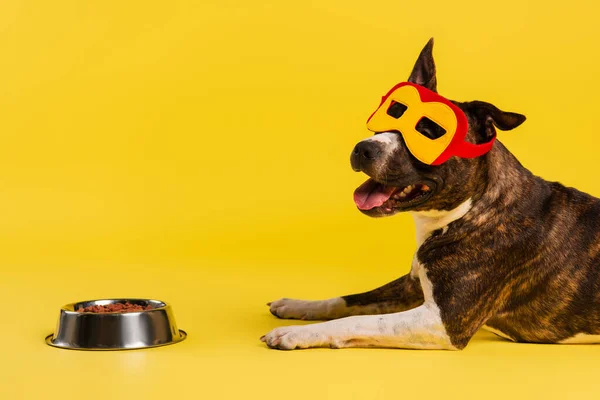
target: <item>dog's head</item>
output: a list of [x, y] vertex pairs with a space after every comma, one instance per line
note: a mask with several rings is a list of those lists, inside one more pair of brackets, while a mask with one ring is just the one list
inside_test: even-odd
[[[486, 156], [471, 158], [452, 157], [441, 165], [429, 165], [419, 161], [410, 153], [400, 133], [391, 131], [377, 134], [358, 143], [351, 154], [351, 166], [356, 171], [361, 171], [368, 175], [369, 179], [355, 191], [355, 201], [359, 209], [367, 215], [374, 217], [388, 216], [403, 211], [451, 210], [484, 189], [486, 176]], [[465, 140], [477, 144], [489, 142], [496, 134], [495, 129], [510, 130], [515, 128], [525, 121], [525, 115], [502, 111], [493, 105], [482, 101], [460, 102], [451, 101], [463, 111], [467, 118], [469, 127]], [[433, 39], [431, 39], [421, 52], [408, 81], [437, 92], [436, 70], [432, 54]], [[436, 137], [432, 127], [420, 127], [421, 132], [432, 139]]]

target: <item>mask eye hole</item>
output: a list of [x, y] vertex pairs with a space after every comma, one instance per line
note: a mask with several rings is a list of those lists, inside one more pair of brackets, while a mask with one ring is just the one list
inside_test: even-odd
[[426, 117], [422, 117], [417, 124], [415, 129], [420, 133], [425, 136], [431, 139], [437, 139], [443, 136], [447, 131], [439, 125], [433, 121]]
[[392, 100], [392, 101], [386, 113], [390, 116], [396, 119], [400, 118], [404, 113], [407, 109], [408, 107], [401, 103]]

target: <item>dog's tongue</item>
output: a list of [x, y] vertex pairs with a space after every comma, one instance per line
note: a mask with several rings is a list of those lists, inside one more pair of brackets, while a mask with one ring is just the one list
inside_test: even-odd
[[385, 186], [376, 182], [371, 179], [369, 179], [355, 190], [354, 195], [354, 200], [358, 208], [362, 210], [369, 210], [375, 207], [379, 207], [390, 198], [396, 188], [392, 186]]

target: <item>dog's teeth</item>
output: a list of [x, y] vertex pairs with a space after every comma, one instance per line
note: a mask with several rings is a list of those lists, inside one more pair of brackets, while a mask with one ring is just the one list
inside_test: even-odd
[[430, 189], [427, 185], [423, 185], [421, 189], [424, 191], [430, 191]]
[[398, 194], [398, 196], [397, 194], [398, 198], [402, 198], [406, 197], [406, 193], [402, 192]]
[[403, 188], [403, 193], [407, 194], [411, 192], [414, 188], [414, 186], [412, 185], [407, 186], [404, 190]]

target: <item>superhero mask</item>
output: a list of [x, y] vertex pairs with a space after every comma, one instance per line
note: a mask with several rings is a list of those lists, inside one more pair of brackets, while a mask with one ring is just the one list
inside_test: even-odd
[[423, 163], [431, 165], [438, 165], [446, 161], [453, 156], [464, 158], [472, 158], [480, 156], [491, 150], [495, 137], [483, 144], [474, 144], [464, 141], [468, 131], [468, 122], [465, 114], [449, 100], [422, 86], [405, 82], [393, 87], [383, 98], [378, 108], [369, 118], [367, 122], [367, 128], [376, 133], [396, 131], [402, 135], [407, 147], [413, 156]]

